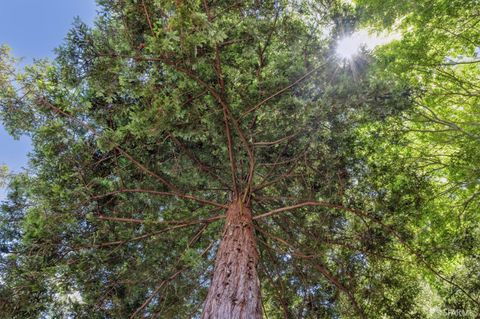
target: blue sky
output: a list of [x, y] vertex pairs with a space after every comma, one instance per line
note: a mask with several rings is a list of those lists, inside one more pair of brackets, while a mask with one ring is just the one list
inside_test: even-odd
[[[0, 0], [0, 44], [7, 44], [12, 50], [13, 56], [25, 58], [22, 64], [28, 64], [37, 58], [54, 58], [53, 49], [61, 44], [73, 21], [74, 17], [78, 16], [85, 22], [92, 25], [96, 11], [95, 0]], [[27, 154], [30, 149], [30, 143], [28, 138], [24, 137], [19, 140], [14, 140], [4, 129], [0, 122], [0, 165], [7, 165], [11, 171], [18, 172], [27, 165]], [[5, 190], [0, 189], [0, 201], [5, 198]]]

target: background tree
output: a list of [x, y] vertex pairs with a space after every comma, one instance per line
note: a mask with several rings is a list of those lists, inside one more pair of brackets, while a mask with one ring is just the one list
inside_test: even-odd
[[439, 264], [449, 280], [464, 283], [464, 289], [475, 298], [467, 298], [462, 290], [432, 278], [428, 281], [428, 285], [445, 311], [455, 309], [472, 317], [479, 315], [479, 284], [477, 275], [479, 267], [478, 233], [479, 211], [479, 169], [478, 161], [480, 146], [479, 115], [478, 111], [479, 99], [480, 56], [479, 7], [475, 1], [371, 1], [358, 1], [358, 8], [366, 24], [382, 29], [395, 28], [403, 34], [402, 40], [382, 49], [379, 53], [378, 77], [394, 74], [412, 89], [413, 108], [393, 121], [390, 127], [408, 141], [405, 149], [412, 164], [433, 183], [427, 206], [430, 211], [418, 224], [419, 229], [417, 245], [430, 248], [424, 248], [427, 258]]
[[[405, 145], [411, 141], [391, 130], [395, 117], [411, 109], [409, 82], [367, 70], [373, 58], [366, 53], [349, 64], [334, 58], [334, 40], [353, 29], [357, 21], [350, 7], [335, 1], [298, 2], [266, 1], [217, 2], [201, 1], [103, 1], [94, 29], [77, 22], [58, 51], [56, 62], [41, 61], [16, 74], [6, 50], [2, 51], [1, 93], [2, 119], [12, 134], [28, 134], [32, 137], [31, 172], [11, 178], [9, 200], [2, 205], [2, 311], [6, 317], [35, 317], [124, 318], [128, 317], [203, 318], [334, 318], [415, 318], [427, 316], [428, 307], [422, 305], [427, 274], [475, 305], [475, 293], [444, 276], [446, 259], [425, 255], [424, 224], [437, 214], [428, 199], [437, 184], [411, 161]], [[424, 299], [432, 306], [437, 301]]]

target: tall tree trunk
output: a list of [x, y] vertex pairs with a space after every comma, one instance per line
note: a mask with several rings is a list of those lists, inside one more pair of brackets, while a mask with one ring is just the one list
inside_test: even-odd
[[251, 209], [239, 200], [233, 200], [227, 211], [226, 222], [221, 243], [216, 256], [215, 267], [213, 277], [205, 303], [203, 312], [202, 319], [262, 319], [262, 313], [260, 287], [257, 271], [258, 255], [253, 229]]

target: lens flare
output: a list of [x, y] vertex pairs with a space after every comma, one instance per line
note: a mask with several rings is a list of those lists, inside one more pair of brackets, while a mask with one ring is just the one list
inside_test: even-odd
[[400, 34], [396, 33], [384, 34], [371, 34], [366, 30], [360, 30], [342, 39], [337, 42], [336, 53], [340, 58], [350, 60], [354, 58], [360, 51], [363, 47], [367, 50], [371, 50], [380, 45], [387, 44], [394, 40], [400, 39]]

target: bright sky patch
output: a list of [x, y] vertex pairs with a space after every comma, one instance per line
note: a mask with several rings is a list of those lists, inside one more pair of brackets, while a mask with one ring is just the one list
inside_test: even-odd
[[358, 54], [361, 48], [364, 48], [368, 50], [371, 50], [380, 45], [384, 45], [389, 43], [392, 41], [400, 38], [400, 33], [380, 34], [369, 33], [367, 30], [360, 30], [338, 41], [337, 46], [336, 52], [338, 56], [344, 59], [351, 59], [357, 54]]

